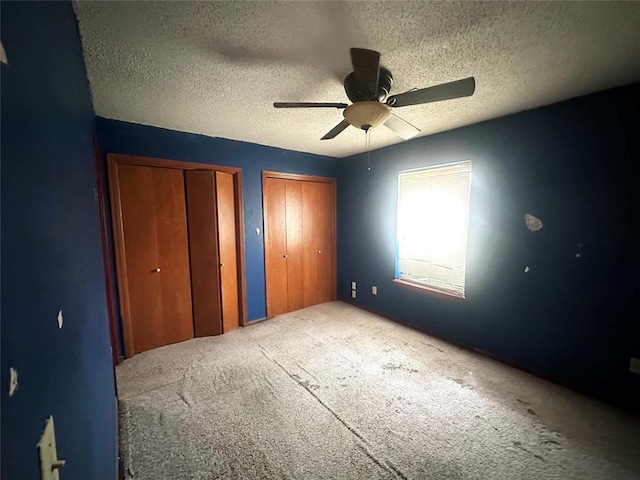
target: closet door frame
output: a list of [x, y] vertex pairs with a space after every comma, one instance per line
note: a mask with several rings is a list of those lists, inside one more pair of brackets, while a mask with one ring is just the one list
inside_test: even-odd
[[226, 166], [130, 155], [107, 153], [108, 173], [112, 216], [112, 231], [114, 243], [119, 305], [119, 310], [121, 322], [125, 357], [131, 357], [134, 353], [131, 319], [129, 308], [129, 293], [127, 271], [126, 267], [122, 209], [118, 176], [118, 165], [131, 165], [166, 168], [182, 170], [204, 170], [225, 172], [233, 175], [235, 187], [235, 201], [237, 232], [238, 283], [239, 289], [239, 320], [240, 326], [247, 326], [246, 279], [244, 240], [244, 231], [242, 181], [242, 168]]
[[[265, 287], [268, 280], [266, 269], [267, 239], [269, 234], [268, 229], [268, 207], [264, 197], [265, 191], [265, 184], [268, 178], [274, 179], [293, 180], [322, 183], [329, 184], [331, 188], [332, 206], [331, 218], [332, 242], [331, 271], [331, 300], [337, 300], [337, 206], [336, 183], [336, 178], [312, 175], [263, 170], [262, 175], [263, 203], [263, 216], [264, 222], [263, 227], [265, 255]], [[268, 307], [269, 302], [266, 300], [267, 312], [267, 319], [272, 317]]]

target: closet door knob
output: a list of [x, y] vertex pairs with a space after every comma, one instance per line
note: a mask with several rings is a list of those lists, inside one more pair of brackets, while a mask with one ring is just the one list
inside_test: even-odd
[[220, 267], [224, 267], [225, 264], [224, 263], [220, 263]]
[[321, 254], [322, 253], [321, 250], [318, 250], [318, 254]]
[[284, 256], [283, 254], [283, 258], [288, 258], [288, 256], [286, 253]]
[[154, 271], [154, 272], [158, 273], [162, 270], [160, 268], [156, 268]]

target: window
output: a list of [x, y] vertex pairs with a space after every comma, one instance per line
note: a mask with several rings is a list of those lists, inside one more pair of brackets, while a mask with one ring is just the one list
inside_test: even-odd
[[465, 294], [465, 274], [471, 176], [471, 161], [406, 171], [399, 173], [397, 227], [396, 279], [432, 290], [463, 298]]

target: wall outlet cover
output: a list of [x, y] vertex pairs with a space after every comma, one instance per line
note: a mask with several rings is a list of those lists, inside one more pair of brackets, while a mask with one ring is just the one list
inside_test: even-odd
[[372, 286], [372, 293], [373, 295], [377, 295], [377, 286]]
[[352, 298], [356, 298], [356, 290], [352, 290], [351, 294]]
[[357, 282], [353, 281], [351, 283], [351, 288], [352, 290], [356, 290], [356, 283]]

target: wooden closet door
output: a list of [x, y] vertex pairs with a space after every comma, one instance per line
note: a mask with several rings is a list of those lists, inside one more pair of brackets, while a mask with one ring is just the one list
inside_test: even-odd
[[267, 315], [271, 317], [288, 312], [287, 279], [287, 248], [286, 243], [287, 239], [286, 218], [285, 183], [284, 179], [266, 177], [263, 183], [263, 206], [265, 222], [264, 226], [265, 232], [265, 266], [267, 309]]
[[320, 303], [319, 296], [319, 272], [318, 237], [321, 230], [318, 221], [320, 213], [319, 197], [318, 192], [320, 184], [316, 182], [304, 182], [300, 182], [302, 189], [302, 276], [303, 307], [311, 306]]
[[127, 282], [125, 295], [120, 296], [127, 303], [129, 318], [125, 319], [129, 327], [134, 353], [193, 338], [193, 329], [184, 183], [182, 170], [131, 165], [118, 165], [118, 185], [124, 244], [124, 259]]
[[219, 267], [220, 261], [218, 247], [218, 224], [216, 200], [215, 175], [214, 171], [185, 171], [185, 180], [187, 199], [188, 222], [194, 327], [196, 337], [219, 335], [223, 333], [221, 288]]
[[235, 190], [233, 174], [215, 171], [217, 207], [220, 271], [223, 331], [225, 333], [239, 327], [239, 315], [240, 311], [239, 302], [238, 262], [237, 245], [237, 232], [235, 200]]
[[335, 220], [334, 181], [316, 181], [317, 176], [308, 179], [297, 178], [306, 176], [291, 174], [292, 178], [277, 172], [263, 172], [263, 193], [265, 224], [265, 246], [267, 313], [269, 317], [329, 301], [335, 298], [334, 231]]
[[304, 182], [293, 180], [285, 180], [286, 238], [286, 259], [287, 293], [287, 302], [288, 306], [287, 311], [293, 311], [298, 310], [304, 307], [303, 277], [303, 261], [305, 246], [303, 243], [303, 230], [302, 187]]
[[322, 303], [330, 301], [334, 298], [335, 281], [333, 264], [334, 260], [334, 250], [335, 240], [333, 234], [334, 193], [331, 184], [325, 183], [316, 183], [317, 193], [317, 199], [316, 220], [315, 224], [316, 230], [317, 265], [318, 271], [318, 303]]
[[232, 174], [216, 171], [185, 171], [188, 203], [189, 236], [195, 332], [197, 336], [216, 335], [230, 331], [239, 326], [240, 316], [238, 268], [238, 256], [236, 211], [234, 178]]

